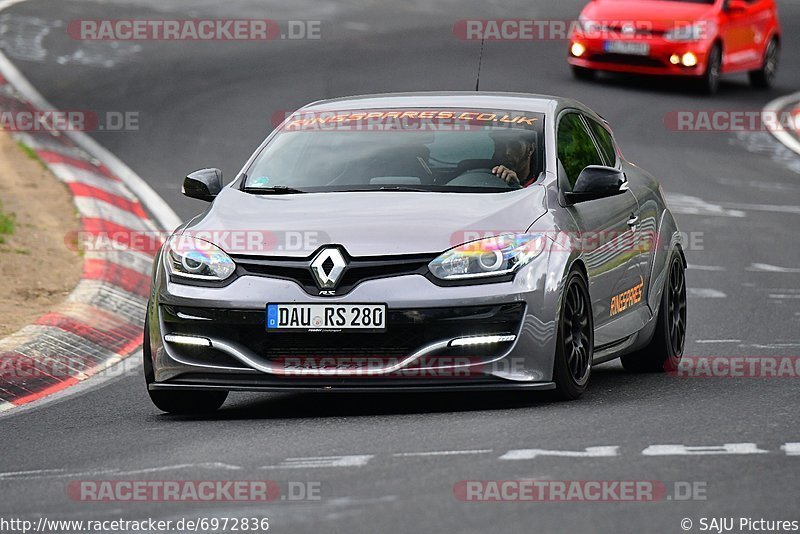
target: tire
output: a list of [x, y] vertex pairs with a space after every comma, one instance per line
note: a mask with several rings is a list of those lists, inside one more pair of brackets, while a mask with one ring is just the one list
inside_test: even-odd
[[222, 406], [228, 395], [228, 391], [151, 391], [149, 385], [155, 381], [154, 375], [149, 337], [149, 306], [145, 322], [142, 353], [145, 379], [148, 394], [153, 404], [161, 411], [172, 414], [205, 414], [213, 412]]
[[719, 44], [715, 44], [711, 49], [709, 53], [705, 72], [700, 80], [700, 89], [704, 94], [711, 95], [715, 95], [718, 91], [720, 82], [722, 61], [722, 50]]
[[764, 62], [760, 70], [749, 71], [749, 79], [752, 86], [761, 89], [769, 89], [773, 84], [778, 69], [780, 54], [780, 44], [777, 39], [773, 38], [769, 43], [765, 51]]
[[565, 285], [558, 326], [557, 344], [555, 355], [553, 378], [556, 385], [555, 398], [562, 400], [575, 400], [583, 394], [589, 382], [594, 345], [592, 308], [586, 281], [578, 271], [572, 271], [568, 277]]
[[624, 368], [631, 372], [669, 372], [677, 370], [679, 364], [682, 358], [686, 335], [686, 296], [685, 267], [681, 256], [676, 250], [670, 257], [669, 268], [662, 297], [654, 336], [648, 346], [641, 350], [622, 356], [621, 361]]
[[596, 79], [596, 71], [583, 67], [576, 66], [572, 66], [572, 73], [575, 79], [585, 81], [590, 81]]

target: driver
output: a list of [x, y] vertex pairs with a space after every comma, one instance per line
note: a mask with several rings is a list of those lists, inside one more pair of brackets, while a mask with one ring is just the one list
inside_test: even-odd
[[503, 130], [490, 134], [495, 145], [493, 159], [496, 163], [491, 172], [513, 187], [527, 186], [534, 178], [533, 174], [532, 157], [535, 151], [536, 140], [534, 132], [515, 130]]

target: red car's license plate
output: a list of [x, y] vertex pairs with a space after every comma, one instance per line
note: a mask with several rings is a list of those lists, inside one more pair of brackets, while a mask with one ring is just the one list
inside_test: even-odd
[[631, 55], [644, 56], [649, 55], [650, 49], [649, 45], [646, 43], [642, 43], [622, 41], [605, 41], [605, 51], [609, 53], [614, 53]]

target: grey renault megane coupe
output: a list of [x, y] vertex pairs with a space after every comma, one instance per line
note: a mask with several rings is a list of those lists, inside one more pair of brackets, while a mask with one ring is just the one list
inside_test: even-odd
[[183, 194], [210, 203], [207, 209], [178, 228], [163, 245], [155, 263], [144, 337], [144, 372], [149, 396], [159, 409], [173, 413], [209, 412], [220, 407], [230, 391], [466, 391], [512, 389], [551, 390], [560, 399], [575, 399], [585, 391], [594, 365], [617, 358], [631, 371], [674, 371], [682, 356], [686, 330], [685, 260], [681, 237], [657, 179], [623, 158], [608, 123], [584, 105], [565, 98], [511, 93], [445, 92], [372, 95], [315, 102], [289, 115], [265, 140], [234, 179], [225, 185], [219, 169], [203, 169], [185, 177]]

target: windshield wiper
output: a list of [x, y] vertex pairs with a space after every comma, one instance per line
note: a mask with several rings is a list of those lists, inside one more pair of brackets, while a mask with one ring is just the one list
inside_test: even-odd
[[416, 192], [431, 192], [431, 189], [416, 188], [408, 186], [383, 186], [378, 189], [378, 191], [395, 191]]
[[408, 186], [380, 186], [382, 187], [376, 188], [369, 187], [335, 190], [330, 192], [374, 192], [389, 191], [412, 192], [431, 192], [434, 190], [421, 188], [416, 188]]
[[244, 192], [255, 194], [262, 194], [266, 195], [271, 194], [297, 194], [308, 193], [302, 190], [283, 185], [276, 185], [278, 186], [266, 187], [247, 187], [243, 188]]

